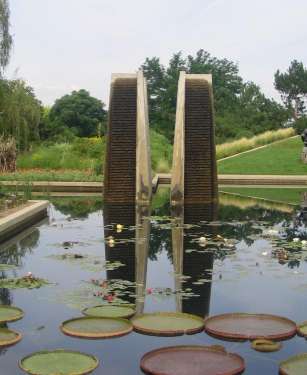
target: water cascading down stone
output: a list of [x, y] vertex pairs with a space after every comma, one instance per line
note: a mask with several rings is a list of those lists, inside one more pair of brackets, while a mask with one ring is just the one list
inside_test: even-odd
[[104, 173], [104, 200], [109, 203], [135, 203], [146, 204], [150, 202], [152, 193], [151, 163], [150, 158], [148, 114], [147, 85], [141, 70], [136, 74], [113, 74], [112, 76], [107, 134], [106, 155]]
[[172, 177], [171, 186], [171, 201], [173, 205], [180, 204], [204, 204], [218, 200], [218, 194], [217, 173], [215, 143], [214, 128], [214, 117], [212, 83], [212, 77], [208, 74], [187, 74], [181, 71], [178, 86], [176, 120], [173, 159]]

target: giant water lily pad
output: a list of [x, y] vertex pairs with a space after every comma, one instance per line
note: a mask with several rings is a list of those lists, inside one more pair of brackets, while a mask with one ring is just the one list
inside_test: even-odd
[[151, 335], [172, 336], [187, 334], [192, 334], [197, 333], [203, 330], [204, 326], [204, 320], [197, 316], [189, 314], [182, 313], [168, 312], [158, 312], [156, 313], [146, 314], [140, 315], [132, 319], [132, 322], [135, 330], [138, 332]]
[[16, 307], [4, 305], [0, 305], [0, 324], [3, 323], [16, 321], [24, 317], [24, 312], [20, 309]]
[[61, 328], [62, 332], [68, 335], [83, 338], [107, 338], [121, 336], [125, 335], [129, 333], [133, 330], [132, 324], [127, 319], [113, 318], [89, 317], [82, 317], [69, 320], [62, 323]]
[[307, 337], [307, 321], [306, 321], [302, 323], [297, 326], [297, 331], [300, 336], [302, 336]]
[[292, 321], [286, 318], [278, 316], [266, 314], [231, 313], [229, 314], [224, 314], [211, 317], [205, 320], [205, 331], [208, 333], [221, 338], [244, 340], [254, 340], [258, 338], [263, 338], [273, 340], [281, 340], [289, 338], [295, 335], [296, 331], [296, 324]]
[[123, 305], [98, 305], [100, 306], [96, 306], [85, 309], [82, 311], [84, 315], [89, 316], [99, 317], [116, 318], [129, 318], [135, 314], [135, 310], [132, 307]]
[[0, 348], [2, 347], [9, 346], [13, 345], [20, 341], [22, 337], [19, 333], [12, 330], [10, 330], [6, 328], [0, 328]]
[[307, 353], [303, 353], [292, 357], [280, 363], [280, 374], [285, 375], [306, 375], [307, 363]]
[[245, 367], [244, 360], [238, 355], [221, 350], [212, 347], [198, 346], [176, 346], [174, 347], [168, 347], [155, 350], [144, 355], [141, 360], [141, 368], [146, 374], [153, 375], [184, 375], [188, 374], [195, 375], [233, 375], [242, 373]]
[[88, 374], [98, 367], [99, 363], [98, 359], [94, 356], [78, 352], [63, 350], [56, 350], [52, 351], [43, 351], [32, 354], [22, 359], [19, 363], [21, 369], [32, 375], [56, 375], [54, 374], [63, 375], [83, 375]]

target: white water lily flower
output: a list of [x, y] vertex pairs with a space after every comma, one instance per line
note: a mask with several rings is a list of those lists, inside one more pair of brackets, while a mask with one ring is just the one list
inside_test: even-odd
[[293, 242], [299, 242], [301, 240], [298, 238], [293, 238]]
[[121, 233], [124, 227], [123, 225], [119, 224], [118, 225], [117, 223], [116, 228], [117, 233]]
[[306, 240], [302, 240], [301, 242], [302, 246], [306, 246], [307, 245], [307, 241]]
[[200, 237], [198, 241], [202, 244], [206, 244], [207, 242], [207, 241], [206, 237]]
[[263, 256], [267, 256], [268, 254], [268, 252], [267, 251], [263, 251], [262, 254]]

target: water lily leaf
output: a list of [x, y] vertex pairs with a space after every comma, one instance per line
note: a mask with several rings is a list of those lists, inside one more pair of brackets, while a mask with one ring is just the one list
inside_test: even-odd
[[222, 375], [231, 374], [233, 375], [240, 374], [244, 371], [245, 365], [243, 358], [236, 354], [228, 353], [220, 346], [178, 346], [162, 348], [157, 349], [145, 354], [141, 360], [141, 368], [145, 373], [154, 375], [163, 374], [173, 375], [182, 374], [204, 375], [207, 374], [218, 374]]
[[50, 282], [46, 280], [41, 278], [30, 277], [24, 276], [26, 277], [16, 278], [8, 278], [0, 279], [0, 288], [13, 289], [19, 289], [23, 288], [32, 289], [39, 288], [47, 285], [51, 285], [51, 283]]
[[156, 312], [158, 313], [146, 314], [140, 315], [132, 319], [132, 322], [135, 330], [138, 332], [151, 335], [166, 336], [173, 336], [185, 334], [190, 334], [197, 333], [203, 330], [204, 324], [204, 320], [197, 316], [189, 314], [170, 312]]
[[13, 306], [1, 305], [0, 306], [0, 324], [3, 323], [16, 321], [22, 319], [24, 315], [24, 312], [19, 308]]
[[99, 317], [87, 316], [85, 317], [77, 318], [66, 321], [62, 323], [61, 328], [62, 332], [68, 335], [83, 338], [106, 338], [122, 336], [130, 333], [133, 329], [132, 325], [129, 320], [118, 318], [105, 318]]
[[87, 316], [101, 317], [114, 318], [128, 318], [132, 317], [135, 313], [135, 312], [134, 308], [128, 306], [122, 305], [115, 305], [110, 304], [106, 305], [101, 305], [87, 308], [81, 312]]
[[277, 351], [281, 349], [282, 345], [280, 342], [275, 342], [271, 340], [261, 339], [257, 339], [252, 341], [251, 346], [254, 350], [261, 352], [273, 352]]
[[4, 328], [0, 328], [0, 348], [13, 345], [20, 341], [22, 337], [18, 332]]
[[284, 375], [304, 375], [306, 374], [307, 362], [307, 353], [303, 353], [292, 357], [280, 363], [280, 373]]
[[10, 270], [15, 269], [19, 266], [16, 265], [6, 264], [0, 264], [0, 272], [8, 271]]
[[306, 337], [307, 337], [307, 321], [304, 322], [298, 325], [297, 330], [299, 335]]
[[98, 359], [94, 356], [82, 353], [59, 349], [52, 351], [43, 351], [34, 353], [22, 359], [19, 364], [22, 369], [29, 374], [44, 375], [51, 375], [55, 374], [68, 375], [72, 374], [77, 375], [84, 375], [90, 373], [98, 367], [99, 363]]

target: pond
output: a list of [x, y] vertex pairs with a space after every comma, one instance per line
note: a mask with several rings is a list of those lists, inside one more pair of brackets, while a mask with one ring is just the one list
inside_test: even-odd
[[[279, 361], [306, 351], [306, 339], [297, 336], [284, 342], [281, 350], [273, 353], [260, 353], [250, 349], [250, 342], [231, 342], [214, 338], [203, 332], [198, 334], [173, 337], [149, 336], [134, 332], [122, 337], [100, 340], [87, 340], [66, 336], [58, 329], [63, 321], [80, 316], [83, 308], [109, 302], [121, 301], [135, 304], [137, 312], [176, 311], [195, 314], [202, 317], [228, 312], [265, 313], [281, 315], [298, 322], [307, 321], [307, 248], [301, 240], [307, 239], [304, 214], [299, 206], [272, 204], [257, 200], [249, 201], [225, 195], [221, 196], [219, 208], [211, 204], [206, 206], [188, 207], [171, 211], [168, 202], [168, 190], [155, 197], [151, 210], [118, 205], [104, 206], [99, 198], [92, 197], [52, 199], [49, 218], [15, 237], [0, 248], [0, 264], [17, 265], [14, 269], [1, 269], [2, 278], [23, 276], [29, 272], [48, 281], [52, 284], [38, 289], [0, 289], [0, 303], [13, 305], [25, 310], [24, 319], [8, 325], [23, 334], [23, 339], [17, 345], [1, 350], [1, 374], [14, 375], [23, 373], [18, 367], [18, 360], [35, 351], [62, 348], [71, 349], [95, 355], [101, 360], [100, 367], [93, 373], [113, 375], [125, 374], [129, 375], [142, 374], [139, 365], [142, 355], [155, 348], [184, 344], [203, 345], [222, 344], [228, 351], [240, 354], [246, 361], [246, 374], [277, 374]], [[94, 280], [98, 280], [105, 286], [97, 290]]]

